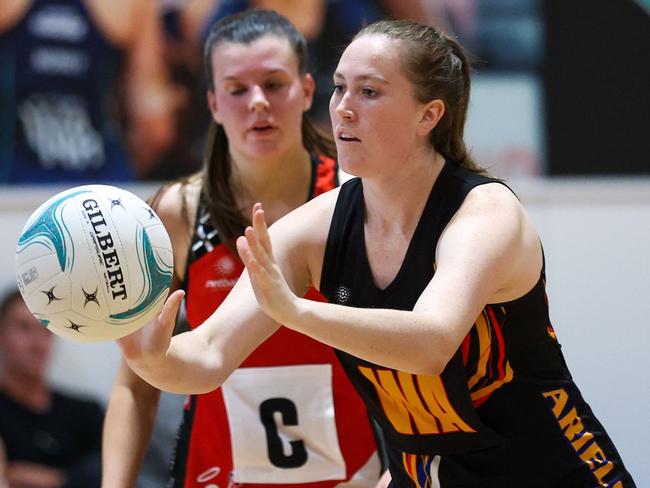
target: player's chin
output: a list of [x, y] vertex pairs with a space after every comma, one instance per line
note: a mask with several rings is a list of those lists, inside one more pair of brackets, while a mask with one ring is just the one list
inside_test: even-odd
[[350, 175], [357, 177], [364, 177], [368, 176], [370, 169], [367, 164], [365, 164], [364, 158], [356, 157], [352, 155], [338, 152], [338, 160], [339, 168], [344, 172]]
[[281, 159], [282, 155], [282, 151], [277, 145], [265, 144], [261, 144], [254, 147], [252, 147], [248, 154], [252, 161], [256, 161], [263, 169], [265, 162], [274, 161]]

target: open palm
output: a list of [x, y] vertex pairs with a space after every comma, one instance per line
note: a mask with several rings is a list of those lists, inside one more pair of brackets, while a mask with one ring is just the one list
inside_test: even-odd
[[237, 249], [242, 260], [246, 266], [257, 301], [266, 314], [278, 322], [287, 324], [294, 315], [297, 298], [290, 288], [273, 256], [271, 243], [264, 216], [264, 212], [260, 203], [255, 203], [252, 212], [252, 225], [245, 230], [245, 234], [237, 240]]

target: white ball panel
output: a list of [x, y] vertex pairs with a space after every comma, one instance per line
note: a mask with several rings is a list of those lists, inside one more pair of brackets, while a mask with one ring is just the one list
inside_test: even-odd
[[172, 251], [168, 248], [154, 247], [154, 251], [161, 264], [169, 268], [173, 268], [173, 255]]
[[18, 286], [25, 300], [33, 294], [44, 290], [45, 285], [54, 277], [62, 274], [56, 254], [50, 254], [22, 263], [18, 263], [16, 271]]
[[153, 247], [171, 249], [171, 244], [169, 236], [164, 226], [160, 223], [147, 227], [146, 231], [149, 237], [150, 242]]

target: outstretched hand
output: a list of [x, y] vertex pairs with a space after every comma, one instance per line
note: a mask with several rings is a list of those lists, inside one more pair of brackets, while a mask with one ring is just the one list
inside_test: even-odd
[[185, 292], [177, 289], [167, 299], [161, 311], [156, 318], [145, 326], [127, 336], [116, 341], [122, 350], [124, 358], [133, 370], [140, 373], [149, 366], [153, 368], [156, 362], [164, 357], [169, 347], [176, 320], [177, 314]]
[[276, 321], [283, 324], [289, 324], [296, 313], [297, 297], [291, 290], [273, 256], [271, 243], [261, 203], [257, 203], [253, 206], [252, 215], [252, 226], [247, 227], [243, 236], [239, 237], [237, 241], [237, 247], [240, 257], [246, 266], [257, 301], [264, 312]]

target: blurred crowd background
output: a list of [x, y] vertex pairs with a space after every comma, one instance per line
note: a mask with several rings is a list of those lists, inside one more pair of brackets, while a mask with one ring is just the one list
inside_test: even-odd
[[273, 8], [288, 17], [309, 38], [317, 95], [310, 115], [327, 131], [329, 127], [327, 103], [332, 90], [331, 75], [343, 46], [362, 25], [383, 17], [409, 18], [432, 24], [457, 37], [474, 58], [475, 74], [467, 138], [476, 158], [498, 176], [649, 174], [646, 137], [650, 110], [650, 65], [647, 61], [650, 50], [650, 2], [643, 0], [401, 0], [120, 0], [110, 3], [94, 0], [5, 0], [0, 20], [0, 185], [95, 181], [120, 182], [165, 180], [189, 174], [201, 168], [202, 144], [208, 120], [202, 64], [202, 45], [210, 24], [221, 17], [248, 8]]

